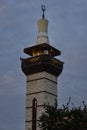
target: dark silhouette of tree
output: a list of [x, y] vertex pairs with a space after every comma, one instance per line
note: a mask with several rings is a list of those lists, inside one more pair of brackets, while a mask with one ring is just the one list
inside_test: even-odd
[[[44, 105], [45, 112], [41, 115], [39, 122], [39, 124], [38, 124], [41, 129], [44, 130], [87, 130], [87, 106], [83, 101], [83, 107], [79, 106], [81, 107], [75, 107], [74, 104], [71, 103], [71, 99], [69, 97], [69, 100], [67, 104], [62, 106], [63, 107], [58, 109], [57, 107], [57, 103], [56, 103], [53, 105]], [[70, 107], [70, 102], [72, 105], [72, 107]]]

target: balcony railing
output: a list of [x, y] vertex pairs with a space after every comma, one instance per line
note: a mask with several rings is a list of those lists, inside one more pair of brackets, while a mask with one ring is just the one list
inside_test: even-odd
[[22, 61], [24, 66], [29, 66], [30, 65], [42, 63], [42, 64], [45, 63], [49, 63], [50, 65], [50, 63], [58, 66], [63, 64], [63, 62], [59, 61], [59, 60], [48, 55], [40, 55], [42, 56], [30, 57], [32, 58], [23, 59], [23, 61]]
[[62, 72], [63, 66], [63, 62], [62, 62], [55, 58], [49, 55], [40, 55], [38, 56], [25, 59], [22, 59], [22, 63], [21, 66], [22, 64], [22, 69], [25, 74], [27, 75], [33, 73], [44, 71], [46, 71], [53, 74], [57, 76]]

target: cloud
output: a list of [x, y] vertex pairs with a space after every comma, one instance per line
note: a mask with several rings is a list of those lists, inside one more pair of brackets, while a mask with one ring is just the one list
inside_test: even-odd
[[0, 0], [0, 103], [1, 101], [0, 109], [1, 113], [0, 120], [1, 120], [0, 127], [1, 130], [14, 129], [19, 130], [23, 130], [24, 128], [25, 105], [25, 85], [26, 87], [25, 75], [22, 73], [20, 60], [21, 54], [24, 58], [23, 50], [25, 47], [34, 45], [36, 41], [37, 33], [37, 20], [41, 18], [42, 13], [40, 5], [45, 3], [46, 7], [47, 7], [46, 12], [46, 17], [49, 21], [49, 34], [51, 45], [62, 51], [62, 55], [58, 58], [65, 62], [63, 71], [61, 75], [58, 80], [58, 94], [59, 105], [60, 105], [68, 101], [69, 95], [77, 106], [83, 100], [87, 101], [87, 87], [86, 89], [87, 83], [87, 60], [86, 62], [87, 56], [87, 43], [86, 45], [87, 37], [87, 20], [86, 16], [87, 8], [87, 1], [85, 0], [58, 0], [53, 1], [29, 0]]

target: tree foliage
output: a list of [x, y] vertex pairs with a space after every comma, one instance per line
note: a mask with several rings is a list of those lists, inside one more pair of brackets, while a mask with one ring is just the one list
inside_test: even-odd
[[39, 127], [44, 130], [87, 130], [87, 106], [83, 101], [83, 107], [79, 106], [81, 107], [75, 107], [73, 103], [71, 108], [70, 106], [69, 108], [70, 104], [70, 98], [69, 101], [67, 104], [62, 106], [63, 107], [58, 109], [57, 107], [57, 103], [56, 103], [53, 105], [47, 104], [49, 105], [44, 105], [45, 112], [41, 115], [39, 122]]

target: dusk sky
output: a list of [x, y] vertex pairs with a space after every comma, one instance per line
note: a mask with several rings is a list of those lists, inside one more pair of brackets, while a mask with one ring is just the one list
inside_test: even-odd
[[28, 56], [23, 53], [23, 49], [36, 44], [36, 39], [38, 30], [37, 29], [37, 20], [41, 18], [42, 13], [41, 9], [41, 5], [45, 3], [46, 9], [46, 17], [49, 21], [49, 25], [48, 32], [49, 36], [50, 44], [61, 51], [61, 56], [56, 57], [64, 62], [64, 68], [62, 73], [58, 79], [58, 102], [60, 106], [68, 101], [69, 97], [71, 97], [73, 103], [77, 105], [82, 105], [83, 99], [87, 104], [87, 0], [0, 0], [0, 130], [24, 130], [25, 124], [25, 105], [26, 83], [26, 79], [24, 75], [21, 70], [21, 66], [20, 57], [24, 57]]

